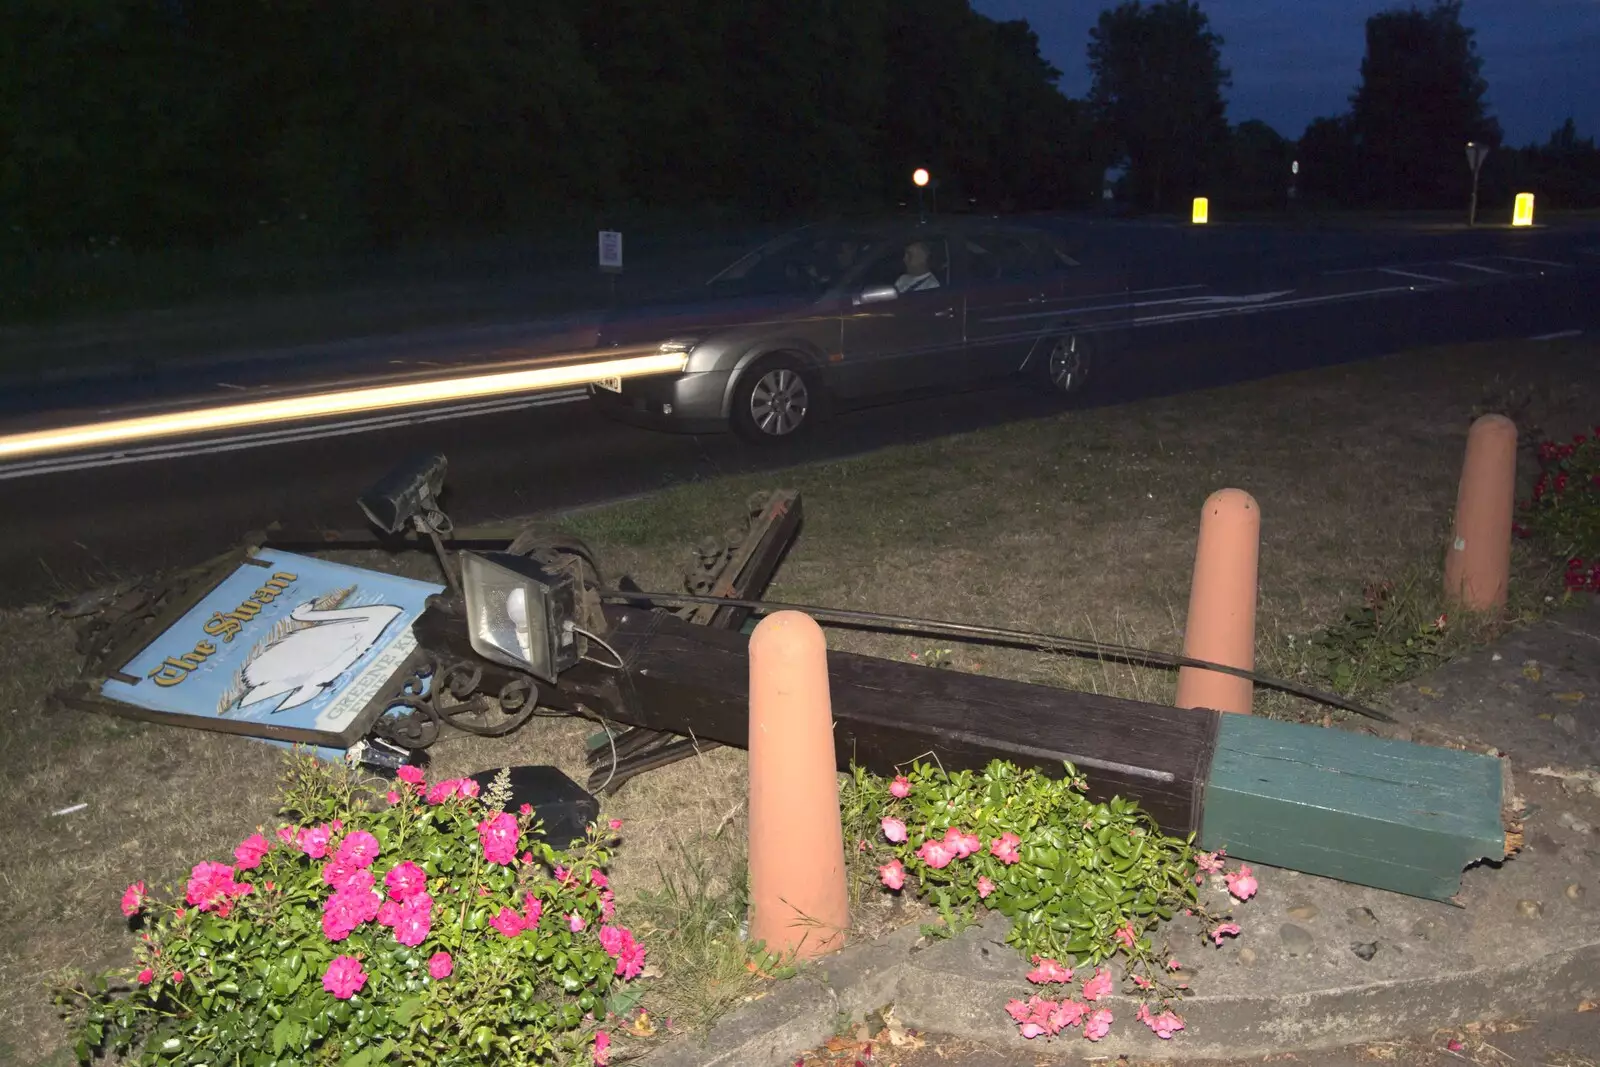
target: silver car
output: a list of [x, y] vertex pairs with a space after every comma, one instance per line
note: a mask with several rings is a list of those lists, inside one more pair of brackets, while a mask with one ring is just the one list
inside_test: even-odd
[[589, 387], [594, 401], [605, 413], [634, 424], [693, 433], [732, 430], [754, 443], [777, 443], [797, 438], [829, 412], [895, 395], [931, 389], [953, 389], [1008, 375], [1025, 375], [1064, 397], [1083, 391], [1091, 369], [1092, 331], [1125, 288], [1121, 277], [1084, 268], [1061, 236], [1043, 228], [991, 219], [961, 219], [804, 227], [768, 242], [712, 277], [694, 300], [606, 322], [597, 339], [601, 350], [627, 346], [685, 355], [681, 373], [614, 380]]

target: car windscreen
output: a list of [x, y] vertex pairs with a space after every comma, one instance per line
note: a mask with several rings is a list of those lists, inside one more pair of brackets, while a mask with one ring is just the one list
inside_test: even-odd
[[867, 234], [851, 231], [828, 231], [786, 235], [751, 252], [710, 279], [706, 285], [713, 293], [730, 296], [818, 294], [833, 286], [859, 263], [875, 242]]

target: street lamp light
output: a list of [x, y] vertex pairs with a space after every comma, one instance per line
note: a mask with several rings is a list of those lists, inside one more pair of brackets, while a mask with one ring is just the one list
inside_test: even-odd
[[919, 167], [913, 172], [912, 180], [917, 189], [919, 222], [925, 220], [923, 205], [923, 189], [930, 183], [930, 175], [928, 169]]

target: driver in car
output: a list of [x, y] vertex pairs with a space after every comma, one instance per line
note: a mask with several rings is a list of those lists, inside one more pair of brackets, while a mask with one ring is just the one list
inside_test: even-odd
[[902, 293], [938, 288], [941, 284], [930, 268], [930, 249], [924, 241], [915, 241], [907, 246], [903, 259], [905, 271], [895, 282], [896, 291]]

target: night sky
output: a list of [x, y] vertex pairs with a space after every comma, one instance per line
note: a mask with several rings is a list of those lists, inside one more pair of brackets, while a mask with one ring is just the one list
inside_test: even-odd
[[[1291, 139], [1298, 137], [1312, 118], [1346, 112], [1348, 97], [1358, 83], [1364, 47], [1364, 21], [1371, 13], [1410, 5], [1390, 0], [1201, 0], [1214, 30], [1224, 38], [1223, 57], [1234, 78], [1227, 95], [1229, 120], [1263, 119]], [[1582, 137], [1600, 135], [1600, 0], [1468, 0], [1463, 9], [1463, 23], [1474, 30], [1489, 87], [1489, 105], [1513, 147], [1543, 140], [1571, 114]], [[1044, 56], [1064, 72], [1059, 86], [1070, 96], [1084, 96], [1090, 83], [1086, 57], [1089, 29], [1111, 0], [973, 0], [974, 8], [994, 18], [1026, 18], [1039, 35]]]

